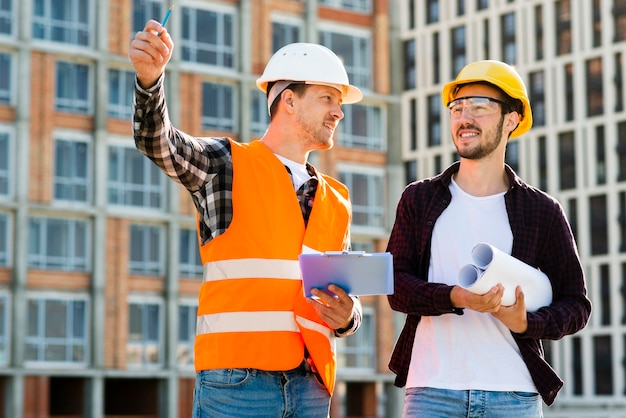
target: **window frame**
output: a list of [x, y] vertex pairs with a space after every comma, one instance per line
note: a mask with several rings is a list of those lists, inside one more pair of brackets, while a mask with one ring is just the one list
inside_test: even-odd
[[[93, 115], [93, 88], [92, 83], [94, 71], [93, 65], [89, 63], [71, 61], [60, 59], [55, 62], [54, 110], [57, 112], [70, 113], [84, 115]], [[84, 89], [85, 97], [81, 98], [80, 74], [78, 72], [81, 68], [85, 68], [84, 83]], [[66, 76], [70, 79], [62, 84], [60, 77]], [[60, 97], [61, 89], [68, 91], [63, 91], [70, 97]]]
[[[166, 210], [167, 202], [167, 177], [159, 168], [132, 145], [131, 140], [116, 140], [109, 142], [107, 149], [108, 165], [107, 192], [107, 204], [113, 207], [131, 209], [143, 212], [147, 211], [162, 212]], [[128, 168], [138, 162], [142, 163], [142, 183], [133, 183], [132, 179], [133, 173]], [[118, 159], [117, 167], [113, 167], [112, 158]], [[141, 201], [141, 204], [132, 204], [136, 201]], [[151, 204], [153, 200], [157, 200], [156, 204]], [[130, 156], [133, 161], [127, 161]], [[159, 180], [154, 184], [152, 180]]]
[[[92, 264], [91, 253], [92, 231], [92, 223], [89, 219], [51, 216], [30, 216], [28, 227], [28, 242], [27, 267], [31, 269], [59, 271], [89, 272]], [[74, 248], [61, 248], [62, 253], [66, 251], [67, 255], [49, 255], [48, 241], [47, 236], [53, 232], [48, 229], [56, 226], [50, 224], [51, 220], [61, 222], [57, 227], [62, 227], [67, 245]], [[81, 240], [82, 242], [76, 240], [79, 226], [82, 227], [84, 235]], [[54, 248], [59, 247], [58, 233], [56, 236]], [[82, 250], [82, 257], [76, 254], [77, 250]], [[33, 253], [33, 245], [37, 246], [37, 253]], [[32, 236], [33, 232], [38, 233], [37, 237]], [[60, 261], [53, 262], [56, 258]], [[37, 231], [32, 230], [37, 227]]]
[[[66, 131], [58, 131], [53, 134], [54, 142], [54, 160], [55, 166], [53, 176], [53, 198], [55, 202], [60, 202], [81, 205], [86, 205], [92, 202], [92, 191], [93, 187], [91, 187], [93, 178], [92, 147], [92, 140], [90, 136], [82, 133]], [[63, 177], [59, 179], [57, 171], [58, 149], [59, 141], [67, 143], [81, 144], [85, 144], [85, 177], [81, 179], [74, 170], [69, 176]], [[73, 189], [82, 186], [85, 188], [85, 200], [73, 199], [65, 199], [57, 197], [57, 187], [61, 185], [59, 182]], [[72, 149], [73, 157], [77, 160], [81, 159], [77, 155], [78, 150]], [[76, 190], [71, 194], [76, 195]], [[66, 166], [69, 164], [61, 164]]]
[[[385, 201], [386, 189], [386, 184], [385, 171], [384, 167], [378, 167], [346, 163], [339, 163], [337, 169], [339, 176], [339, 180], [346, 185], [351, 192], [352, 220], [352, 226], [353, 236], [358, 233], [369, 234], [376, 236], [384, 236], [385, 232], [385, 225], [386, 205]], [[354, 199], [357, 195], [357, 188], [353, 184], [353, 176], [364, 176], [367, 182], [367, 190], [366, 203], [362, 204], [357, 204]], [[368, 220], [367, 224], [356, 223], [355, 218], [355, 214], [363, 214]], [[372, 218], [379, 220], [379, 225], [372, 225]], [[380, 183], [377, 186], [376, 179]], [[362, 192], [358, 195], [363, 196]], [[379, 195], [376, 194], [377, 190]]]
[[[70, 8], [71, 20], [59, 19], [53, 19], [53, 13], [56, 9], [58, 13], [57, 4], [52, 0], [34, 0], [32, 8], [32, 23], [31, 28], [32, 38], [37, 40], [62, 44], [72, 45], [76, 47], [89, 48], [93, 46], [94, 38], [92, 29], [94, 20], [95, 12], [94, 8], [95, 2], [91, 0], [71, 0]], [[61, 30], [68, 34], [63, 37], [63, 40], [53, 39], [55, 30]], [[84, 12], [87, 22], [80, 22], [80, 6], [87, 8]], [[43, 11], [43, 15], [37, 16], [37, 1], [42, 3]], [[38, 32], [43, 33], [40, 37]]]
[[[25, 352], [24, 356], [25, 360], [24, 363], [27, 368], [38, 368], [44, 365], [53, 368], [78, 368], [83, 369], [89, 364], [90, 348], [90, 305], [89, 296], [82, 294], [44, 293], [36, 292], [27, 294], [26, 323], [27, 328], [24, 339]], [[46, 307], [41, 308], [39, 304], [50, 302], [83, 303], [83, 319], [82, 323], [83, 327], [83, 337], [47, 337], [45, 334], [49, 331], [44, 321], [44, 328], [40, 329], [40, 319], [46, 320], [49, 316], [46, 311]], [[64, 345], [66, 346], [66, 350], [71, 349], [71, 345], [76, 345], [76, 341], [81, 342], [84, 355], [83, 361], [49, 361], [39, 359], [46, 354], [46, 348], [51, 344], [51, 340], [58, 345], [62, 344], [57, 340], [67, 340]], [[38, 302], [37, 321], [37, 335], [33, 336], [29, 335], [31, 325], [30, 318], [30, 308], [33, 301]], [[30, 341], [35, 341], [31, 344], [35, 345], [38, 352], [38, 360], [27, 359], [27, 349]], [[67, 328], [76, 326], [76, 324], [66, 324], [65, 332], [69, 334], [72, 330]], [[66, 321], [70, 321], [73, 313], [66, 311]], [[68, 306], [67, 309], [73, 309]]]
[[[162, 368], [166, 365], [165, 315], [164, 302], [162, 298], [148, 296], [130, 295], [127, 300], [128, 312], [128, 339], [126, 343], [126, 365], [130, 370], [145, 369], [153, 370]], [[131, 331], [131, 305], [138, 305], [142, 307], [141, 330], [141, 341], [135, 342], [131, 339], [133, 334]], [[158, 335], [156, 340], [144, 337], [146, 333], [151, 331], [144, 329], [144, 326], [150, 326], [146, 323], [151, 315], [145, 313], [144, 308], [155, 305], [158, 309], [158, 321], [156, 330]], [[146, 358], [151, 350], [156, 341], [156, 353], [159, 359], [155, 362], [146, 362]], [[140, 348], [141, 362], [130, 362], [131, 350]]]
[[[129, 223], [129, 230], [128, 272], [131, 275], [161, 277], [165, 275], [165, 246], [166, 232], [164, 226], [159, 224], [137, 223]], [[135, 243], [133, 242], [136, 232], [141, 232], [141, 241], [138, 246], [142, 260], [133, 260], [133, 257], [136, 253], [134, 247]], [[156, 254], [150, 254], [153, 250]], [[147, 243], [152, 245], [145, 245]]]

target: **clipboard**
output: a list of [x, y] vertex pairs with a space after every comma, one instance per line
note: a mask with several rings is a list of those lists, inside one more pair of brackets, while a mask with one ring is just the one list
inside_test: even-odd
[[334, 284], [339, 286], [352, 296], [381, 295], [393, 294], [393, 265], [391, 253], [367, 253], [363, 251], [339, 251], [335, 252], [299, 254], [299, 262], [302, 274], [304, 292], [306, 297], [311, 297], [311, 288], [326, 289], [329, 284]]

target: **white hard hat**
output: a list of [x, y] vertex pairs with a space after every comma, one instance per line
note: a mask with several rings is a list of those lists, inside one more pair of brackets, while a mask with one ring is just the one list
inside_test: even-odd
[[[357, 102], [362, 99], [362, 93], [357, 87], [350, 85], [347, 73], [341, 60], [329, 49], [321, 45], [308, 43], [292, 43], [281, 48], [270, 58], [261, 77], [257, 79], [256, 84], [258, 88], [267, 94], [268, 83], [282, 81], [303, 82], [307, 84], [314, 84], [327, 85], [338, 89], [342, 94], [343, 103], [348, 104]], [[273, 94], [274, 98], [291, 83], [281, 83], [281, 90]]]

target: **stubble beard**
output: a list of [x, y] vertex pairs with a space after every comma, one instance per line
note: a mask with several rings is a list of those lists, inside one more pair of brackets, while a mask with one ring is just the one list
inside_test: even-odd
[[475, 160], [481, 159], [486, 157], [495, 151], [501, 143], [502, 139], [504, 116], [501, 116], [500, 120], [496, 128], [489, 132], [485, 132], [481, 131], [481, 136], [485, 133], [486, 141], [470, 149], [466, 149], [456, 146], [459, 156], [466, 159]]

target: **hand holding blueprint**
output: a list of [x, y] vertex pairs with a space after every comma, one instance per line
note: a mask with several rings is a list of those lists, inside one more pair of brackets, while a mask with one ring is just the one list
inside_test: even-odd
[[479, 243], [472, 249], [472, 257], [475, 263], [463, 266], [459, 272], [459, 286], [478, 294], [483, 294], [498, 283], [502, 283], [505, 288], [502, 300], [502, 306], [509, 306], [515, 304], [515, 287], [520, 284], [524, 293], [527, 312], [533, 312], [544, 306], [548, 306], [552, 301], [553, 294], [551, 284], [547, 276], [539, 270], [501, 251], [489, 244]]
[[311, 297], [311, 288], [326, 289], [329, 284], [338, 285], [351, 295], [381, 295], [393, 293], [393, 268], [392, 257], [390, 253], [366, 253], [362, 251], [349, 252], [345, 251], [334, 252], [301, 254], [299, 260], [303, 278], [305, 297]]

